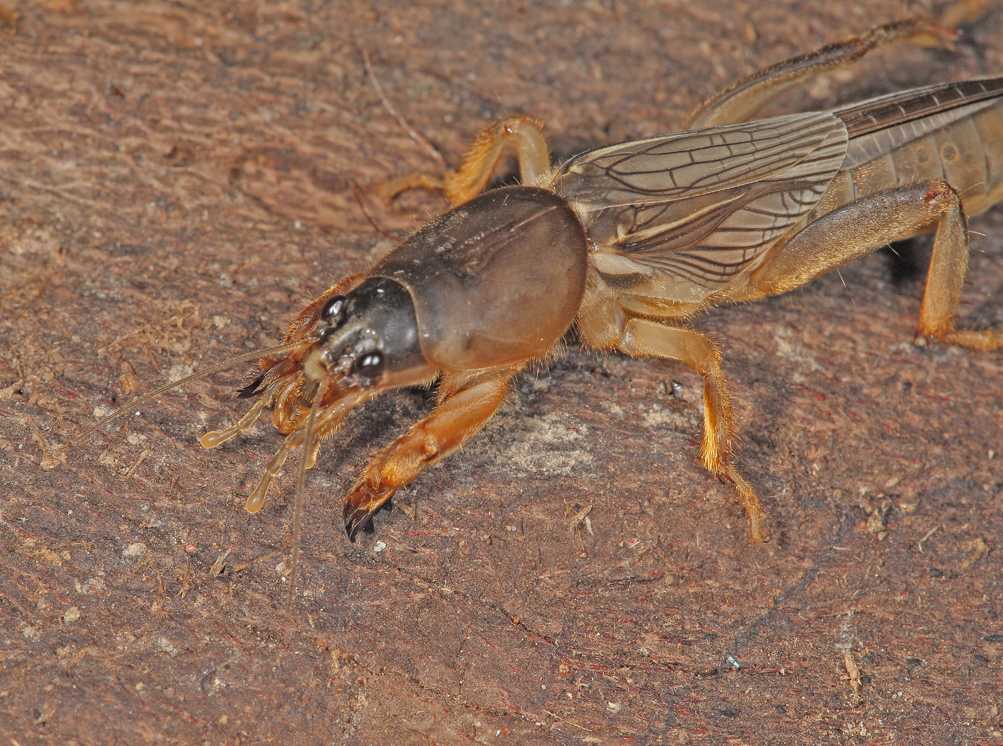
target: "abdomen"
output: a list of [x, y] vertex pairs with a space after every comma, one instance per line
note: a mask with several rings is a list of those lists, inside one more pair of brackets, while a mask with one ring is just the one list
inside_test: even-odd
[[818, 215], [882, 191], [944, 179], [957, 191], [969, 216], [979, 214], [1003, 199], [1003, 77], [929, 87], [878, 98], [833, 112], [843, 118], [850, 135], [848, 151], [844, 166], [820, 204]]

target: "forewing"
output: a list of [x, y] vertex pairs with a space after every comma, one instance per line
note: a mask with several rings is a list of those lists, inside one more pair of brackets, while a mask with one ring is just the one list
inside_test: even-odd
[[749, 184], [785, 173], [802, 163], [828, 139], [845, 127], [831, 112], [810, 112], [620, 144], [585, 152], [567, 161], [560, 170], [557, 187], [566, 198], [589, 209], [598, 210], [613, 206], [661, 203], [686, 199]]
[[847, 146], [847, 131], [841, 120], [828, 112], [811, 112], [617, 145], [584, 153], [565, 164], [558, 178], [557, 188], [588, 220], [592, 237], [601, 245], [600, 251], [615, 251], [622, 259], [604, 264], [628, 268], [633, 264], [706, 287], [718, 286], [754, 264], [773, 240], [792, 228], [815, 206], [844, 162]]

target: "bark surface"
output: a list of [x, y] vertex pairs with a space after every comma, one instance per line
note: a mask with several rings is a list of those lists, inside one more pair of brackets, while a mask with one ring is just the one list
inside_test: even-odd
[[[733, 490], [704, 473], [696, 457], [702, 417], [699, 377], [673, 365], [569, 350], [548, 367], [522, 376], [501, 412], [470, 445], [416, 482], [396, 502], [417, 504], [416, 521], [399, 509], [378, 515], [376, 533], [349, 544], [340, 527], [341, 497], [368, 456], [431, 406], [422, 391], [384, 397], [351, 420], [309, 475], [299, 594], [290, 608], [283, 576], [293, 482], [290, 469], [262, 513], [250, 517], [241, 506], [281, 436], [266, 426], [213, 452], [199, 449], [196, 436], [237, 416], [241, 368], [168, 395], [102, 433], [79, 433], [131, 392], [276, 340], [303, 302], [345, 274], [362, 270], [445, 205], [437, 195], [412, 192], [387, 209], [366, 188], [412, 169], [439, 169], [435, 148], [453, 165], [481, 126], [521, 111], [542, 118], [559, 158], [596, 144], [669, 133], [703, 97], [759, 67], [924, 8], [891, 0], [840, 4], [816, 2], [513, 3], [107, 2], [0, 3], [0, 730], [9, 743], [690, 743], [988, 743], [1003, 740], [1003, 356], [911, 344], [930, 241], [858, 262], [795, 293], [763, 303], [715, 310], [696, 322], [721, 342], [741, 435], [738, 464], [761, 491], [774, 540], [751, 547]], [[774, 111], [816, 108], [913, 85], [1003, 72], [1003, 12], [996, 9], [971, 28], [955, 54], [896, 47], [779, 100]], [[977, 219], [962, 319], [985, 326], [1003, 323], [1003, 210]]]

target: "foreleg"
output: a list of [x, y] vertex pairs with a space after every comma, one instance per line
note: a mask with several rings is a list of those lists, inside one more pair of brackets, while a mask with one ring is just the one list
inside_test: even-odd
[[440, 384], [438, 405], [430, 415], [417, 423], [404, 435], [373, 457], [345, 499], [343, 512], [346, 531], [351, 538], [370, 521], [372, 515], [400, 488], [411, 482], [423, 471], [455, 451], [469, 438], [478, 432], [495, 413], [505, 397], [509, 382], [519, 368], [508, 368], [476, 373], [447, 375]]

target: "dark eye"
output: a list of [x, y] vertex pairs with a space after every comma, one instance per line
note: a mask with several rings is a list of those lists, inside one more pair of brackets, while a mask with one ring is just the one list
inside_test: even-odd
[[340, 295], [333, 297], [326, 302], [321, 312], [321, 319], [328, 322], [340, 316], [344, 309], [346, 298]]
[[376, 378], [382, 371], [384, 363], [384, 356], [378, 351], [373, 351], [364, 354], [357, 358], [354, 367], [357, 373], [367, 378]]

